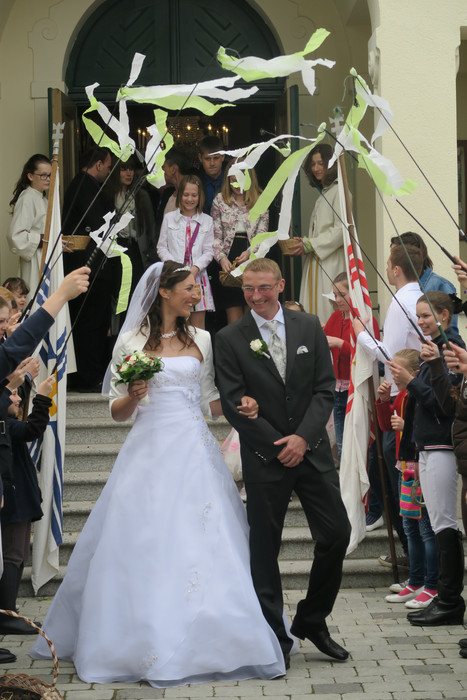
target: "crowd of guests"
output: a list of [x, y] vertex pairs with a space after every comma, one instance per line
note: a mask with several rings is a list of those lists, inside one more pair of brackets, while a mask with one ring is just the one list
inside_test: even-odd
[[[292, 302], [294, 313], [310, 312], [318, 316], [332, 360], [335, 377], [333, 423], [339, 460], [341, 456], [351, 368], [351, 327], [359, 345], [381, 365], [382, 380], [377, 390], [376, 412], [382, 436], [385, 477], [383, 485], [372, 445], [368, 450], [370, 489], [367, 531], [383, 525], [383, 503], [386, 490], [390, 518], [404, 552], [396, 562], [408, 572], [408, 579], [392, 586], [387, 602], [406, 604], [410, 625], [433, 626], [463, 623], [465, 606], [462, 596], [464, 571], [462, 536], [457, 523], [457, 472], [463, 474], [462, 509], [464, 531], [467, 527], [466, 406], [467, 349], [457, 330], [461, 306], [452, 283], [435, 273], [423, 237], [410, 231], [392, 239], [387, 264], [387, 282], [396, 289], [382, 326], [382, 341], [376, 319], [357, 319], [351, 304], [344, 254], [336, 169], [327, 167], [333, 150], [322, 143], [311, 151], [303, 169], [318, 193], [307, 236], [295, 239], [290, 254], [304, 257], [300, 302]], [[174, 265], [171, 275], [185, 270], [186, 289], [183, 300], [170, 299], [171, 284], [161, 287], [163, 318], [169, 326], [177, 302], [190, 308], [190, 324], [201, 339], [210, 314], [224, 312], [227, 325], [240, 322], [219, 337], [234, 338], [247, 306], [260, 316], [264, 299], [278, 284], [277, 297], [282, 288], [274, 268], [254, 268], [255, 280], [270, 274], [272, 284], [240, 288], [220, 281], [237, 265], [249, 260], [253, 236], [269, 230], [268, 212], [252, 223], [247, 216], [261, 192], [254, 170], [249, 171], [252, 187], [244, 192], [228, 171], [221, 140], [208, 136], [201, 141], [197, 169], [181, 149], [171, 148], [163, 165], [167, 186], [157, 194], [142, 187], [133, 198], [132, 188], [142, 169], [136, 158], [114, 164], [109, 149], [96, 147], [83, 156], [82, 168], [65, 193], [62, 221], [62, 232], [75, 235], [63, 247], [67, 289], [59, 304], [69, 301], [77, 368], [69, 379], [69, 388], [86, 392], [100, 391], [116, 337], [126, 326], [125, 314], [115, 313], [121, 278], [120, 262], [95, 251], [88, 291], [83, 301], [76, 292], [88, 286], [81, 271], [96, 247], [88, 232], [98, 230], [108, 212], [127, 210], [134, 216], [118, 236], [118, 243], [125, 247], [132, 264], [130, 298], [155, 262]], [[3, 575], [0, 581], [0, 607], [14, 609], [22, 570], [28, 558], [31, 522], [41, 517], [40, 496], [25, 443], [42, 433], [47, 424], [51, 379], [38, 386], [28, 418], [17, 421], [37, 372], [37, 362], [27, 358], [6, 376], [0, 396], [0, 418], [10, 426], [0, 437], [1, 471], [6, 502], [2, 514]], [[8, 243], [20, 259], [19, 276], [7, 278], [0, 290], [0, 336], [17, 338], [26, 325], [17, 322], [40, 277], [47, 191], [50, 184], [51, 162], [38, 153], [27, 161], [14, 191]], [[166, 330], [158, 319], [160, 327], [153, 351], [177, 336], [183, 349], [191, 346], [187, 329]], [[344, 661], [346, 652], [325, 634], [312, 640], [328, 654]], [[0, 633], [30, 633], [20, 622], [1, 616]], [[460, 262], [454, 268], [462, 286], [467, 290], [467, 265]], [[227, 386], [234, 380], [220, 363], [217, 371]], [[249, 500], [260, 503], [259, 493], [250, 484]], [[276, 329], [265, 331], [269, 344], [276, 343]], [[11, 661], [12, 653], [0, 649], [0, 662]], [[393, 566], [390, 555], [381, 555], [380, 564]], [[141, 395], [123, 402], [133, 410]], [[467, 640], [461, 640], [461, 656], [467, 656]], [[218, 341], [230, 363], [229, 346]], [[296, 636], [310, 636], [295, 623]], [[285, 661], [291, 649], [282, 647]], [[18, 465], [18, 476], [11, 470]]]

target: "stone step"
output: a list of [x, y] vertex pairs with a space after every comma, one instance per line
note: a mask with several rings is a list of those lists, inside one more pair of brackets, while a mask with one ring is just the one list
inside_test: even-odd
[[[377, 560], [359, 559], [345, 559], [343, 569], [342, 588], [388, 587], [393, 582], [391, 569], [379, 565]], [[281, 573], [282, 582], [284, 590], [306, 590], [308, 586], [308, 579], [312, 561], [306, 559], [302, 560], [280, 560], [279, 564]], [[39, 590], [39, 596], [53, 596], [58, 588], [66, 572], [66, 566], [62, 564], [58, 575]], [[25, 567], [19, 591], [19, 597], [30, 597], [34, 596], [30, 578], [31, 574], [31, 567]], [[405, 577], [405, 570], [401, 570], [402, 581]]]
[[95, 417], [110, 417], [109, 406], [109, 400], [96, 393], [88, 394], [84, 393], [67, 392], [67, 419]]
[[[83, 527], [95, 502], [107, 480], [103, 478], [103, 472], [90, 472], [82, 472], [77, 472], [72, 475], [65, 473], [64, 478], [64, 494], [65, 496], [63, 505], [64, 531], [80, 531]], [[290, 504], [287, 513], [285, 521], [285, 528], [307, 528], [307, 523], [306, 518], [298, 499], [293, 499]], [[72, 492], [77, 492], [83, 488], [87, 490], [88, 486], [94, 494], [92, 500], [82, 499], [68, 499], [69, 492], [68, 487]], [[79, 475], [85, 475], [83, 481], [79, 483]], [[99, 474], [97, 478], [94, 482], [93, 478], [95, 473]]]
[[76, 501], [80, 502], [87, 501], [90, 507], [89, 512], [95, 502], [99, 496], [109, 477], [110, 471], [95, 471], [91, 472], [79, 471], [73, 473], [65, 471], [64, 475], [63, 490], [63, 495], [64, 503], [74, 502]]
[[[67, 418], [66, 435], [66, 444], [71, 446], [76, 445], [114, 444], [122, 445], [132, 425], [132, 421], [114, 422], [110, 416], [104, 417], [95, 417], [90, 416], [79, 418]], [[227, 436], [230, 431], [230, 426], [224, 417], [214, 419], [207, 419], [207, 423], [215, 438], [219, 441], [223, 441]]]
[[122, 445], [120, 443], [80, 444], [66, 444], [65, 449], [65, 457], [64, 462], [65, 468], [65, 472], [72, 473], [80, 472], [107, 471], [109, 474], [112, 469]]
[[[280, 561], [294, 561], [298, 562], [312, 559], [315, 545], [308, 528], [284, 527], [280, 556]], [[86, 518], [88, 513], [84, 511], [83, 502], [76, 507], [64, 508], [64, 529], [63, 542], [60, 549], [60, 564], [66, 564], [77, 541], [82, 528], [81, 524]], [[347, 557], [348, 560], [367, 560], [376, 561], [380, 555], [388, 553], [389, 549], [387, 541], [387, 535], [383, 530], [369, 533], [361, 543], [358, 548]], [[78, 523], [80, 527], [74, 528], [72, 527], [73, 522]]]

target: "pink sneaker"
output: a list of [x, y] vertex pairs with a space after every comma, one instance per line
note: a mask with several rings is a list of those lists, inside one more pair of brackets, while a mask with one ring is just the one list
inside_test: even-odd
[[420, 594], [414, 598], [405, 603], [405, 607], [412, 609], [421, 609], [426, 608], [437, 594], [437, 590], [433, 589], [428, 589], [424, 588]]
[[403, 590], [398, 593], [392, 594], [385, 597], [385, 601], [392, 603], [404, 603], [413, 599], [417, 596], [423, 591], [423, 587], [416, 588], [408, 584]]

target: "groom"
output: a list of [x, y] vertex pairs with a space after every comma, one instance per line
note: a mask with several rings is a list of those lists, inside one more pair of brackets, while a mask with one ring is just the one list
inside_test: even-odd
[[[283, 602], [278, 557], [284, 520], [292, 491], [299, 497], [315, 542], [314, 558], [306, 597], [300, 602], [290, 631], [294, 636], [311, 640], [319, 650], [337, 660], [345, 660], [349, 653], [330, 637], [325, 619], [331, 612], [340, 586], [343, 560], [350, 536], [350, 526], [340, 493], [338, 476], [335, 470], [325, 427], [332, 409], [335, 380], [327, 341], [316, 316], [281, 308], [278, 299], [285, 282], [275, 261], [263, 258], [252, 261], [245, 269], [243, 276], [243, 291], [249, 310], [241, 320], [224, 328], [216, 336], [216, 367], [224, 415], [240, 435], [243, 472], [247, 496], [247, 511], [250, 528], [251, 569], [254, 584], [264, 615], [280, 641], [287, 666], [292, 642], [286, 631], [282, 618]], [[259, 416], [254, 421], [243, 416], [236, 410], [245, 394], [254, 397], [259, 404]]]

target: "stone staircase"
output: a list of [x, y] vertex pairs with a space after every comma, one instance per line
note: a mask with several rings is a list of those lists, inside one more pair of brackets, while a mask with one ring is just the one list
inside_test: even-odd
[[[110, 417], [107, 401], [98, 395], [69, 393], [67, 411], [67, 437], [64, 468], [64, 530], [63, 543], [60, 549], [60, 574], [40, 590], [40, 595], [48, 596], [54, 594], [65, 572], [67, 563], [82, 528], [109, 475], [119, 450], [131, 426], [131, 422], [115, 423]], [[313, 544], [304, 514], [298, 499], [294, 498], [290, 504], [286, 519], [280, 558], [280, 566], [285, 589], [306, 589], [313, 550]], [[355, 551], [344, 561], [343, 587], [352, 588], [391, 585], [392, 571], [378, 564], [377, 559], [380, 554], [389, 552], [385, 530], [380, 529], [370, 533]], [[211, 430], [219, 442], [225, 438], [230, 428], [224, 418], [209, 422]], [[33, 595], [30, 579], [30, 569], [26, 568], [24, 574], [19, 595], [29, 596]], [[400, 573], [405, 578], [405, 569]]]

